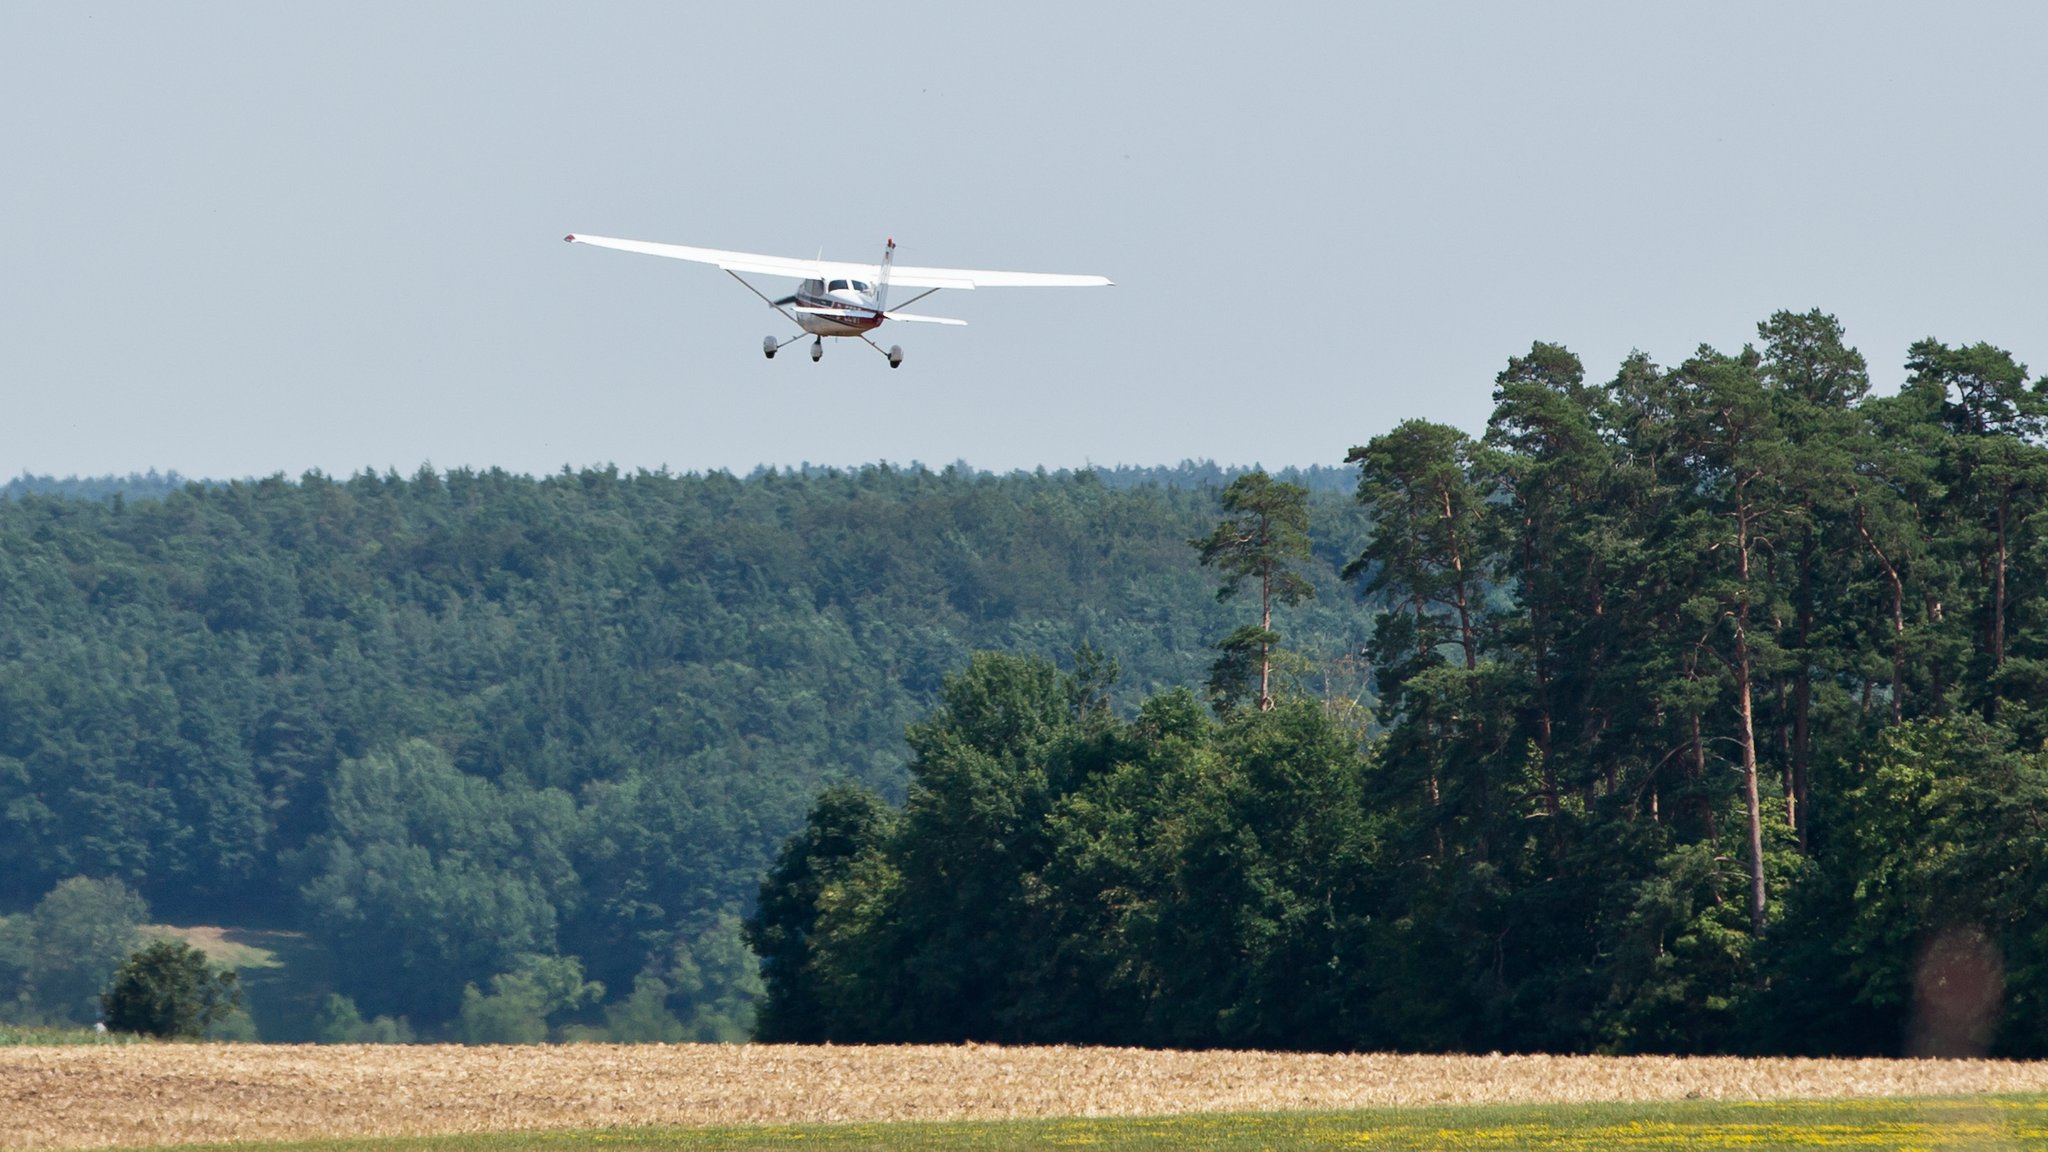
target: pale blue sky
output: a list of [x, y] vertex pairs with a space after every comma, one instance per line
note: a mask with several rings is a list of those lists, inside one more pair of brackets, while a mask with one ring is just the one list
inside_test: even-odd
[[[170, 469], [209, 477], [420, 466], [751, 468], [758, 463], [967, 462], [990, 468], [1180, 461], [1323, 463], [1410, 415], [1481, 427], [1501, 363], [1537, 338], [1567, 343], [1604, 379], [1632, 346], [1672, 363], [1703, 341], [1734, 349], [1777, 307], [1834, 311], [1889, 387], [1911, 339], [1988, 340], [2048, 369], [2048, 4], [1241, 4], [1140, 5], [121, 5], [0, 3], [0, 401], [0, 475]], [[909, 355], [898, 372], [862, 345], [833, 341], [823, 364], [758, 351], [784, 323], [715, 269], [562, 244], [567, 231], [865, 260], [892, 234], [904, 263], [1107, 273], [1111, 290], [943, 292], [918, 306], [972, 325], [884, 329]]]

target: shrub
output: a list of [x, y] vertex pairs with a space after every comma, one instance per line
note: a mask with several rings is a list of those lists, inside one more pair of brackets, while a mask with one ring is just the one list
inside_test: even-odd
[[235, 972], [212, 968], [203, 952], [181, 941], [159, 941], [131, 955], [121, 966], [100, 1001], [108, 1029], [167, 1037], [198, 1038], [211, 1026], [229, 1016], [240, 1004], [240, 987]]

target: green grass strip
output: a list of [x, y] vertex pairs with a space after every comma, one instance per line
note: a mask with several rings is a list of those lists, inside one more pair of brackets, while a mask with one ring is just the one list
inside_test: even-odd
[[96, 1032], [89, 1028], [28, 1026], [0, 1024], [0, 1047], [22, 1046], [89, 1045], [130, 1044], [142, 1042], [140, 1037], [126, 1034]]
[[216, 1146], [236, 1152], [545, 1152], [598, 1149], [632, 1152], [788, 1152], [805, 1149], [1005, 1152], [1203, 1150], [1222, 1152], [1286, 1152], [1297, 1149], [1351, 1149], [1381, 1152], [1480, 1150], [1487, 1152], [1664, 1152], [1670, 1150], [1854, 1149], [1860, 1152], [2048, 1150], [2048, 1096], [1766, 1102], [1450, 1107], [1323, 1113], [1212, 1114], [1149, 1118], [588, 1130]]

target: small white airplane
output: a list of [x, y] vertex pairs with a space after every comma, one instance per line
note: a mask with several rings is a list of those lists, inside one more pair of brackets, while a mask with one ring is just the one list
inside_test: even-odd
[[[905, 312], [887, 307], [889, 286], [926, 289], [904, 303], [913, 303], [942, 289], [1107, 286], [1113, 282], [1103, 276], [893, 266], [894, 240], [888, 240], [880, 265], [781, 257], [570, 233], [565, 241], [716, 265], [802, 329], [801, 333], [779, 343], [772, 335], [763, 340], [763, 353], [771, 360], [782, 347], [812, 335], [811, 360], [822, 358], [824, 337], [857, 337], [884, 354], [892, 368], [899, 367], [905, 355], [896, 344], [885, 351], [867, 335], [887, 320], [964, 326], [966, 321]], [[795, 293], [774, 300], [743, 278], [740, 273], [796, 278], [801, 281]]]

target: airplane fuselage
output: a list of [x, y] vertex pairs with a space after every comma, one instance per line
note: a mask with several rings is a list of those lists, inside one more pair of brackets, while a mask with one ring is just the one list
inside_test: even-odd
[[880, 326], [885, 317], [877, 307], [873, 286], [865, 281], [846, 279], [804, 280], [788, 300], [795, 304], [794, 318], [805, 331], [813, 335], [843, 337], [859, 336]]

